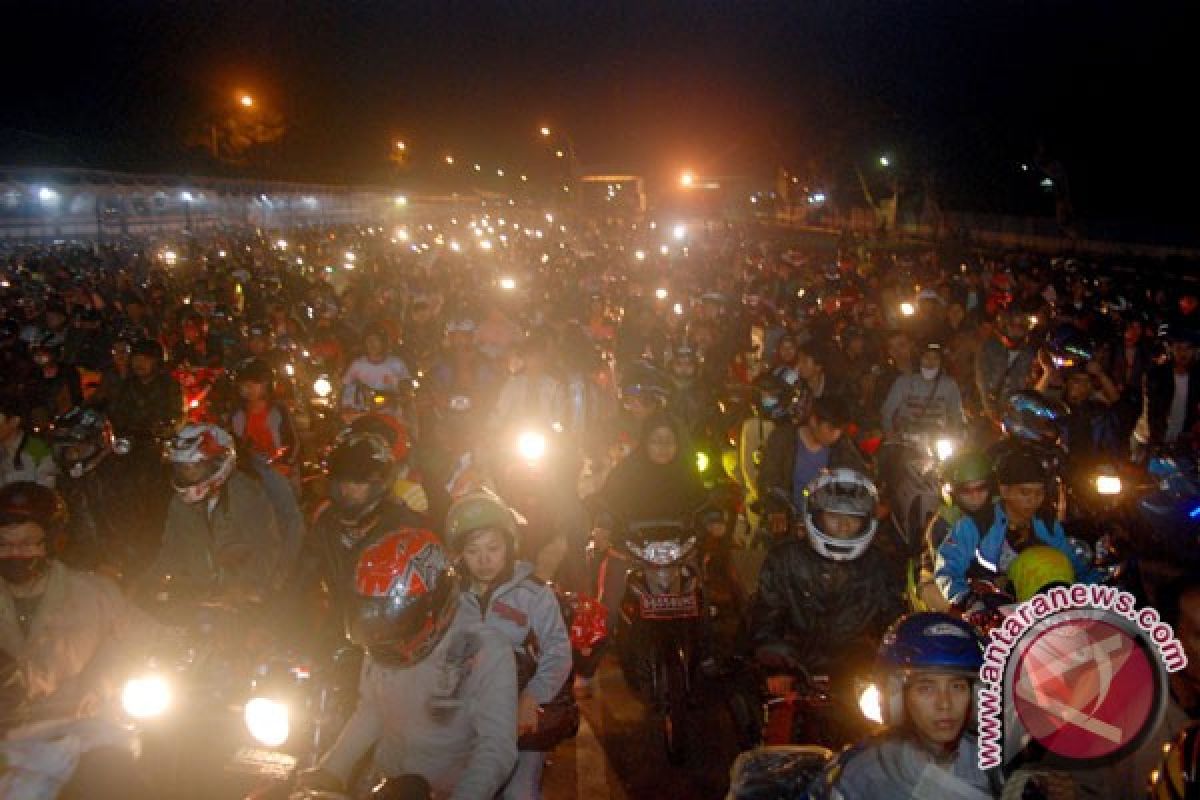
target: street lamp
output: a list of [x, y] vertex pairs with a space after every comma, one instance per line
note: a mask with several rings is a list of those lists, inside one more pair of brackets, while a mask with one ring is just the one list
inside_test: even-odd
[[880, 166], [886, 168], [890, 166], [891, 164], [889, 157], [885, 155], [886, 156], [880, 156], [879, 161]]
[[407, 148], [406, 143], [400, 139], [395, 142], [395, 147], [398, 152], [405, 152]]
[[692, 172], [686, 171], [681, 175], [680, 182], [681, 186], [688, 189], [694, 185], [695, 178]]
[[544, 137], [549, 137], [551, 134], [551, 129], [546, 126], [542, 126], [539, 130], [540, 134]]
[[241, 106], [248, 109], [254, 107], [255, 103], [255, 99], [250, 94], [242, 94], [239, 98], [239, 102]]
[[444, 157], [444, 161], [447, 165], [454, 166], [455, 162], [454, 156], [449, 154]]

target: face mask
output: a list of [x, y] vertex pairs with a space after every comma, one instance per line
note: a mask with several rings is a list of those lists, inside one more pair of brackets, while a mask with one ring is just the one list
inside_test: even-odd
[[6, 558], [0, 559], [0, 579], [12, 585], [20, 585], [27, 584], [37, 579], [44, 573], [47, 562], [45, 556], [30, 558]]
[[940, 371], [938, 368], [926, 368], [922, 367], [920, 370], [923, 379], [927, 381], [934, 381]]

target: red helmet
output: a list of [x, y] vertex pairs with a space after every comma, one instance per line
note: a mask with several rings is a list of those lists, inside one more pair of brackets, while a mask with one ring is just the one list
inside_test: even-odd
[[410, 438], [408, 429], [401, 421], [388, 414], [368, 413], [354, 420], [350, 425], [348, 431], [355, 433], [369, 433], [381, 436], [390, 446], [393, 458], [397, 464], [402, 464], [406, 461], [410, 446]]
[[441, 545], [431, 532], [418, 529], [401, 529], [385, 535], [364, 550], [359, 558], [354, 577], [354, 587], [357, 598], [356, 609], [350, 627], [351, 639], [379, 663], [395, 667], [409, 666], [422, 660], [438, 645], [453, 619], [458, 599], [458, 580]]

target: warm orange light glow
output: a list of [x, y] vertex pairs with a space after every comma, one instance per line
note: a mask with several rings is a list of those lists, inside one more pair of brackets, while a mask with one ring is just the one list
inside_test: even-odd
[[402, 152], [406, 150], [406, 144], [403, 140], [399, 140], [395, 142], [395, 147], [397, 150]]
[[689, 171], [685, 171], [681, 176], [680, 181], [681, 185], [686, 188], [689, 188], [693, 186], [695, 179], [694, 175]]
[[455, 161], [454, 157], [451, 155], [446, 155], [444, 160], [447, 165], [454, 165]]
[[545, 125], [540, 128], [540, 133], [543, 137], [547, 137], [551, 135], [551, 129]]
[[255, 104], [255, 100], [251, 95], [247, 94], [242, 94], [239, 99], [239, 103], [246, 108], [252, 108]]

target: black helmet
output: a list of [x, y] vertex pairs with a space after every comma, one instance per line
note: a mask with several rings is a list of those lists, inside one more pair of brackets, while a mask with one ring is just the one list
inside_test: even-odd
[[102, 412], [77, 407], [58, 418], [53, 424], [50, 437], [56, 463], [69, 475], [74, 478], [81, 477], [92, 470], [113, 451], [113, 435], [110, 423]]
[[1007, 400], [1003, 416], [1003, 428], [1006, 435], [1047, 446], [1065, 446], [1067, 419], [1070, 413], [1066, 405], [1060, 401], [1049, 398], [1035, 390], [1022, 390], [1012, 393]]
[[263, 359], [251, 357], [244, 360], [236, 367], [234, 374], [236, 383], [248, 382], [261, 383], [271, 387], [275, 381], [275, 370]]
[[1061, 368], [1083, 367], [1094, 357], [1095, 345], [1090, 337], [1073, 325], [1066, 323], [1054, 328], [1047, 337], [1046, 349], [1056, 367]]
[[[347, 431], [341, 435], [328, 457], [328, 472], [330, 480], [330, 498], [342, 522], [347, 525], [358, 525], [378, 508], [391, 488], [395, 473], [395, 460], [388, 442], [382, 436], [372, 433], [359, 433]], [[343, 488], [346, 483], [365, 483], [370, 487], [366, 497], [361, 499], [347, 497]]]

